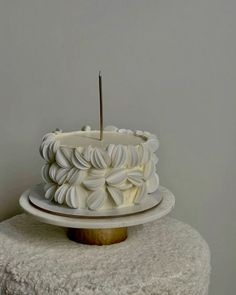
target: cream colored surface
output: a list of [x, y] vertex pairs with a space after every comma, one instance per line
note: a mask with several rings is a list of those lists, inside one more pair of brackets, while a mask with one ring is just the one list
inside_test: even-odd
[[141, 143], [145, 141], [141, 138], [131, 134], [114, 134], [114, 132], [106, 132], [106, 130], [103, 134], [103, 139], [101, 142], [99, 139], [99, 132], [97, 131], [92, 131], [90, 132], [84, 132], [86, 133], [76, 132], [70, 133], [66, 135], [58, 135], [57, 138], [59, 142], [60, 140], [61, 145], [63, 145], [73, 147], [80, 146], [85, 147], [90, 145], [94, 147], [105, 147], [109, 145], [110, 144], [136, 145]]
[[60, 128], [64, 130], [77, 130], [84, 124], [90, 125], [95, 129], [99, 128], [98, 81], [98, 71], [102, 69], [103, 79], [105, 124], [114, 124], [122, 128], [147, 130], [157, 135], [161, 143], [158, 155], [160, 159], [159, 165], [160, 183], [172, 190], [176, 197], [175, 216], [198, 229], [208, 242], [212, 253], [212, 271], [210, 295], [235, 295], [236, 258], [235, 253], [236, 195], [236, 115], [236, 57], [235, 18], [236, 1], [226, 0], [98, 0], [22, 0], [0, 1], [0, 201], [0, 218], [5, 219], [19, 212], [18, 197], [27, 187], [40, 182], [40, 168], [43, 163], [38, 153], [39, 139], [47, 132]]

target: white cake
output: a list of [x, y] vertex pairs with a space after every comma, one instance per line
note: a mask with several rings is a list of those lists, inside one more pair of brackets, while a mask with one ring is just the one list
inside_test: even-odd
[[45, 198], [62, 205], [74, 208], [97, 210], [131, 206], [142, 202], [147, 198], [149, 194], [157, 190], [159, 186], [159, 178], [156, 172], [156, 166], [158, 159], [155, 154], [159, 146], [159, 142], [155, 135], [148, 132], [119, 129], [113, 126], [109, 126], [104, 129], [103, 140], [99, 141], [99, 131], [93, 130], [88, 126], [80, 131], [66, 133], [59, 131], [46, 134], [43, 138], [40, 148], [41, 155], [46, 162], [42, 169], [42, 177], [45, 184]]

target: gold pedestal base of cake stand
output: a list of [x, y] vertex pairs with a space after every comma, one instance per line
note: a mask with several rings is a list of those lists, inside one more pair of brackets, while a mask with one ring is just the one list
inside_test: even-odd
[[70, 239], [76, 242], [84, 244], [93, 245], [109, 245], [117, 243], [124, 241], [127, 237], [128, 234], [127, 227], [122, 227], [120, 228], [110, 228], [88, 229], [83, 229], [69, 228], [67, 234], [69, 238]]

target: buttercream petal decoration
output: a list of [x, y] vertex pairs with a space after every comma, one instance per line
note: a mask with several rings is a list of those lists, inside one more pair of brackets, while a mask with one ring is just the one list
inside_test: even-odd
[[122, 134], [134, 134], [134, 132], [130, 129], [119, 129], [118, 132]]
[[73, 153], [72, 156], [72, 162], [75, 167], [79, 169], [84, 170], [89, 169], [91, 166], [83, 157], [80, 152], [77, 148], [75, 148]]
[[116, 145], [114, 144], [109, 144], [107, 148], [107, 152], [109, 157], [112, 158], [112, 154], [114, 149], [116, 149]]
[[157, 156], [155, 156], [157, 155], [153, 153], [151, 157], [151, 158], [155, 165], [157, 164], [159, 160]]
[[147, 131], [144, 131], [143, 133], [143, 137], [144, 136], [148, 138], [151, 136], [151, 133]]
[[84, 186], [89, 190], [95, 190], [93, 191], [97, 190], [103, 186], [104, 186], [105, 182], [105, 178], [103, 177], [100, 178], [92, 176], [91, 177], [87, 177], [83, 182]]
[[60, 148], [62, 151], [67, 160], [71, 163], [71, 159], [72, 155], [74, 149], [73, 148], [65, 147], [61, 146], [63, 147], [60, 147]]
[[159, 177], [155, 172], [152, 177], [148, 179], [146, 183], [147, 187], [147, 191], [148, 193], [152, 193], [156, 191], [158, 189], [159, 185]]
[[104, 169], [108, 167], [110, 163], [110, 157], [109, 157], [107, 152], [104, 150], [98, 148], [94, 148], [91, 156], [91, 160], [92, 166], [98, 169]]
[[123, 202], [123, 193], [118, 189], [114, 187], [109, 187], [108, 185], [107, 189], [112, 199], [117, 206], [121, 205]]
[[62, 203], [64, 202], [67, 191], [68, 190], [70, 186], [68, 184], [64, 184], [60, 186], [59, 186], [56, 191], [54, 196], [54, 200], [60, 204], [64, 204]]
[[111, 165], [116, 168], [124, 166], [126, 162], [127, 158], [127, 149], [126, 147], [122, 145], [117, 145], [119, 146], [115, 146], [113, 149], [111, 157]]
[[60, 146], [60, 142], [58, 140], [54, 140], [56, 141], [52, 142], [51, 147], [52, 151], [53, 151], [55, 157], [56, 152]]
[[116, 185], [112, 185], [116, 188], [119, 188], [117, 189], [124, 191], [122, 190], [127, 190], [132, 188], [133, 186], [133, 184], [127, 181], [125, 181]]
[[135, 186], [141, 186], [143, 183], [143, 175], [141, 171], [139, 170], [132, 170], [134, 171], [129, 171], [127, 175], [127, 179]]
[[139, 204], [146, 198], [147, 194], [147, 188], [146, 183], [143, 183], [138, 189], [136, 194], [134, 202], [135, 204]]
[[46, 164], [42, 167], [41, 172], [41, 176], [44, 182], [46, 183], [50, 183], [51, 181], [51, 179], [49, 175], [49, 171], [50, 165], [48, 164]]
[[88, 125], [84, 126], [80, 129], [83, 131], [91, 131], [91, 127]]
[[159, 146], [159, 140], [156, 138], [152, 138], [148, 140], [146, 144], [148, 144], [148, 145], [150, 148], [152, 152], [156, 152], [158, 150]]
[[127, 131], [127, 134], [134, 134], [134, 132], [130, 129], [125, 130]]
[[123, 182], [127, 178], [127, 174], [126, 170], [122, 169], [118, 169], [120, 168], [116, 169], [112, 169], [110, 173], [106, 176], [106, 182], [110, 185], [116, 185]]
[[[42, 177], [44, 181], [49, 184], [47, 187], [47, 195], [49, 199], [54, 197], [57, 202], [62, 203], [66, 202], [66, 193], [68, 196], [68, 206], [72, 208], [79, 206], [79, 208], [88, 208], [87, 203], [88, 195], [101, 190], [107, 196], [117, 204], [119, 204], [121, 195], [127, 190], [132, 190], [132, 194], [136, 194], [136, 202], [140, 201], [145, 193], [144, 183], [146, 183], [146, 191], [149, 193], [153, 192], [159, 187], [159, 179], [156, 173], [156, 166], [158, 159], [154, 153], [159, 148], [159, 142], [156, 136], [148, 132], [144, 132], [139, 130], [134, 131], [127, 129], [119, 129], [113, 126], [108, 126], [104, 130], [108, 133], [132, 134], [143, 139], [143, 142], [136, 145], [124, 145], [110, 144], [106, 147], [92, 147], [91, 145], [86, 147], [78, 146], [74, 148], [61, 144], [60, 138], [64, 134], [58, 135], [59, 131], [49, 133], [43, 138], [40, 149], [41, 154], [47, 163], [42, 169]], [[90, 132], [92, 127], [86, 127], [82, 130]], [[78, 198], [74, 197], [77, 193]], [[110, 202], [108, 206], [112, 206]]]
[[157, 139], [157, 136], [154, 134], [149, 133], [148, 137], [147, 135], [148, 139]]
[[54, 162], [54, 163], [50, 165], [49, 171], [49, 175], [52, 181], [57, 182], [57, 174], [60, 169], [60, 166], [56, 165], [58, 164]]
[[105, 169], [95, 169], [91, 168], [89, 171], [89, 176], [93, 176], [98, 178], [102, 178], [105, 177], [105, 174], [107, 170]]
[[67, 182], [71, 184], [74, 183], [74, 178], [76, 173], [77, 175], [78, 170], [79, 172], [80, 170], [74, 167], [67, 169], [68, 173], [67, 171], [66, 183]]
[[54, 132], [55, 134], [59, 134], [62, 133], [62, 129], [60, 128], [56, 128]]
[[58, 151], [59, 146], [59, 142], [55, 140], [51, 142], [50, 142], [47, 148], [47, 153], [48, 161], [50, 162], [54, 161], [55, 156], [57, 149]]
[[79, 170], [75, 168], [72, 168], [69, 174], [68, 175], [67, 179], [68, 183], [73, 185], [74, 184], [81, 184], [83, 182], [87, 175], [87, 171], [83, 170]]
[[119, 129], [117, 127], [112, 125], [109, 125], [105, 127], [104, 130], [105, 131], [110, 131], [115, 132]]
[[138, 178], [142, 178], [141, 179], [143, 178], [143, 174], [141, 170], [137, 169], [133, 170], [131, 170], [127, 172], [127, 176], [130, 177], [130, 176]]
[[45, 197], [46, 199], [51, 200], [54, 198], [54, 195], [58, 187], [55, 183], [47, 183], [44, 187]]
[[55, 142], [52, 142], [47, 145], [47, 150], [46, 148], [48, 162], [54, 161], [53, 160], [55, 155], [53, 151], [52, 146], [54, 143]]
[[78, 208], [79, 206], [79, 200], [78, 196], [77, 187], [75, 186], [70, 186], [67, 191], [65, 197], [65, 201], [68, 206], [72, 208]]
[[52, 145], [55, 141], [55, 134], [53, 133], [48, 133], [43, 137], [42, 142], [39, 149], [40, 153], [40, 154], [45, 161], [50, 162], [54, 157], [53, 148], [52, 150]]
[[87, 200], [87, 204], [88, 208], [92, 210], [96, 210], [100, 208], [104, 204], [106, 197], [106, 192], [104, 190], [100, 189], [93, 192], [88, 196]]
[[145, 164], [144, 171], [144, 179], [146, 180], [150, 178], [153, 174], [155, 171], [155, 165], [153, 161], [151, 160], [150, 159], [146, 165]]
[[59, 184], [57, 185], [61, 185], [66, 181], [69, 170], [70, 169], [61, 168], [59, 169], [58, 170], [56, 174], [56, 182]]
[[143, 131], [139, 130], [136, 130], [135, 133], [135, 135], [140, 136], [144, 135], [143, 134]]
[[49, 144], [44, 142], [42, 142], [42, 143], [39, 150], [40, 152], [41, 157], [45, 160], [45, 161], [50, 162], [50, 160], [48, 156], [48, 152]]
[[127, 134], [127, 130], [125, 129], [119, 129], [118, 132], [122, 134]]
[[79, 208], [81, 209], [85, 209], [89, 208], [87, 206], [87, 196], [88, 196], [90, 192], [88, 190], [81, 186], [76, 186], [77, 188], [78, 200], [79, 204]]
[[140, 161], [138, 150], [136, 146], [129, 145], [128, 148], [128, 167], [134, 167], [139, 165]]
[[45, 134], [42, 139], [42, 142], [46, 142], [49, 141], [47, 142], [54, 141], [55, 137], [55, 134], [52, 132]]
[[58, 149], [56, 153], [56, 157], [55, 158], [58, 165], [63, 168], [70, 168], [71, 166], [71, 161], [72, 149], [64, 148], [62, 148], [62, 147]]
[[83, 154], [83, 158], [88, 162], [92, 161], [91, 160], [91, 156], [92, 152], [93, 149], [91, 145], [88, 146], [88, 147], [84, 149]]
[[141, 159], [141, 163], [144, 164], [145, 164], [150, 160], [151, 154], [149, 147], [143, 143], [142, 142], [139, 146], [139, 148]]

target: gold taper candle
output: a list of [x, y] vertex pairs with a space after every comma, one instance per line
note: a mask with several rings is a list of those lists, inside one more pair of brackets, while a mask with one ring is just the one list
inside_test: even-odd
[[99, 94], [100, 110], [100, 140], [104, 139], [103, 138], [103, 102], [102, 87], [102, 80], [101, 71], [99, 71]]

